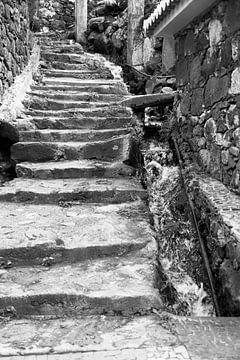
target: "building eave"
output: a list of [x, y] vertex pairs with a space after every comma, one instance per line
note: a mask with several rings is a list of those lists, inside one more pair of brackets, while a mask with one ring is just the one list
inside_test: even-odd
[[145, 32], [153, 36], [172, 36], [178, 32], [191, 22], [192, 20], [213, 5], [218, 0], [163, 0], [158, 6], [150, 17], [144, 21], [144, 28]]

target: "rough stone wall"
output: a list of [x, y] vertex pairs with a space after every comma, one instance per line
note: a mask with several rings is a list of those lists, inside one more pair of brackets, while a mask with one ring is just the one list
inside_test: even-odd
[[75, 20], [75, 0], [39, 0], [39, 9], [38, 13], [39, 21], [39, 30], [53, 31], [58, 30], [67, 30], [73, 27]]
[[177, 61], [176, 65], [177, 81], [178, 87], [181, 91], [177, 106], [181, 132], [179, 140], [182, 155], [185, 160], [192, 156], [202, 167], [205, 171], [238, 193], [240, 193], [240, 85], [240, 2], [236, 0], [221, 1], [209, 11], [194, 21], [176, 37]]
[[28, 2], [23, 0], [0, 0], [0, 105], [1, 105], [4, 92], [11, 86], [15, 78], [24, 68], [28, 61], [30, 53], [30, 40], [29, 25], [28, 6]]

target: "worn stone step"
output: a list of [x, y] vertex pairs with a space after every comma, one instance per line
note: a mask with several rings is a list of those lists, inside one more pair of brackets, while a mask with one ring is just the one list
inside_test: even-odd
[[45, 77], [43, 80], [41, 85], [50, 86], [69, 86], [73, 89], [80, 87], [84, 87], [86, 90], [86, 87], [94, 88], [95, 91], [95, 89], [103, 86], [108, 87], [110, 86], [126, 90], [126, 86], [122, 82], [118, 80], [100, 79], [78, 79], [70, 77], [66, 78], [62, 77]]
[[84, 101], [64, 100], [56, 99], [41, 98], [37, 96], [29, 96], [23, 101], [23, 105], [28, 109], [47, 110], [54, 110], [77, 109], [87, 109], [91, 110], [93, 109], [105, 107], [117, 104], [118, 102], [119, 101], [115, 101], [109, 102], [110, 101], [101, 102], [97, 100], [97, 99], [92, 102], [88, 101]]
[[50, 91], [47, 89], [43, 90], [33, 90], [27, 94], [29, 97], [32, 96], [36, 99], [39, 98], [41, 102], [42, 97], [46, 100], [52, 99], [55, 100], [74, 101], [74, 102], [78, 101], [83, 102], [91, 102], [89, 103], [98, 102], [119, 102], [123, 100], [125, 96], [118, 94], [113, 94], [111, 93], [107, 94], [103, 94], [96, 92], [85, 92], [83, 91], [81, 92], [64, 89], [64, 91], [53, 91], [55, 90]]
[[77, 161], [63, 161], [55, 162], [33, 163], [26, 162], [20, 163], [16, 165], [16, 169], [17, 177], [29, 178], [42, 179], [51, 179], [84, 178], [91, 178], [95, 177], [100, 178], [117, 178], [134, 176], [136, 172], [134, 168], [120, 162], [115, 163], [103, 162], [96, 161], [90, 160], [79, 160]]
[[84, 315], [105, 314], [120, 314], [130, 316], [134, 314], [147, 314], [151, 312], [153, 308], [161, 310], [162, 304], [156, 284], [156, 268], [155, 259], [148, 259], [146, 255], [145, 258], [140, 251], [139, 256], [137, 253], [127, 256], [86, 261], [69, 265], [57, 264], [51, 267], [38, 266], [26, 267], [19, 267], [7, 269], [1, 276], [0, 289], [0, 311], [4, 313], [4, 309], [13, 307], [19, 317], [28, 317], [33, 315], [74, 316], [84, 314]]
[[[126, 319], [128, 318], [121, 316], [104, 316], [97, 315], [93, 316], [83, 316], [72, 319], [26, 319], [1, 322], [0, 327], [0, 356], [13, 356], [22, 355], [24, 360], [68, 360], [73, 359], [90, 360], [97, 360], [110, 359], [121, 360], [125, 359], [146, 360], [149, 354], [156, 355], [153, 359], [169, 359], [168, 354], [175, 354], [175, 359], [184, 360], [190, 360], [185, 356], [187, 352], [183, 345], [178, 342], [177, 337], [161, 325], [158, 316], [154, 315], [150, 315]], [[32, 354], [32, 359], [25, 357]], [[46, 354], [41, 356], [35, 354]], [[61, 344], [58, 342], [61, 338]], [[16, 360], [22, 359], [17, 357]]]
[[129, 127], [131, 118], [121, 116], [117, 117], [113, 116], [99, 117], [82, 116], [80, 112], [77, 116], [72, 113], [72, 116], [66, 117], [57, 116], [53, 117], [49, 116], [44, 117], [38, 116], [31, 118], [24, 119], [22, 123], [18, 125], [18, 129], [24, 131], [30, 128], [43, 129], [75, 129], [89, 129], [87, 130], [93, 129], [97, 130], [106, 129], [111, 129]]
[[147, 193], [136, 179], [81, 179], [74, 179], [42, 180], [23, 179], [19, 178], [7, 183], [2, 187], [0, 187], [0, 201], [39, 203], [47, 204], [84, 203], [101, 203], [105, 204], [110, 203], [121, 203], [136, 200], [140, 198], [144, 200], [147, 198]]
[[86, 64], [87, 62], [90, 66], [94, 66], [96, 65], [100, 67], [102, 67], [105, 60], [104, 58], [100, 56], [96, 56], [95, 54], [85, 53], [81, 54], [77, 53], [71, 53], [67, 52], [63, 53], [57, 53], [50, 50], [49, 51], [47, 50], [41, 51], [41, 58], [51, 63], [55, 61], [59, 61], [65, 63]]
[[[18, 266], [47, 265], [47, 260], [50, 265], [58, 263], [74, 263], [104, 257], [115, 256], [119, 257], [146, 247], [151, 254], [155, 257], [155, 244], [148, 224], [147, 209], [141, 201], [136, 203], [115, 205], [95, 206], [90, 205], [67, 207], [60, 207], [56, 205], [40, 205], [1, 203], [0, 218], [4, 225], [0, 229], [0, 250], [1, 264], [11, 262], [14, 267]], [[50, 257], [53, 259], [45, 259]]]
[[54, 42], [47, 45], [42, 45], [41, 48], [41, 52], [46, 53], [44, 52], [61, 53], [69, 53], [80, 54], [84, 54], [84, 51], [81, 45], [77, 43], [72, 44], [64, 42], [58, 43]]
[[99, 108], [95, 107], [90, 109], [91, 108], [83, 108], [81, 109], [77, 108], [58, 110], [44, 110], [32, 109], [24, 111], [26, 115], [34, 116], [51, 117], [58, 117], [56, 118], [63, 117], [77, 117], [80, 119], [84, 117], [119, 117], [117, 116], [124, 117], [129, 117], [129, 124], [132, 116], [132, 112], [127, 108], [120, 106], [103, 106]]
[[84, 93], [97, 93], [98, 95], [102, 94], [111, 95], [129, 95], [127, 91], [125, 86], [120, 86], [120, 84], [112, 85], [108, 85], [86, 84], [88, 85], [80, 84], [81, 85], [75, 84], [71, 85], [59, 84], [54, 84], [52, 85], [47, 84], [43, 85], [32, 85], [31, 88], [33, 92], [37, 91], [46, 92], [52, 91], [57, 92], [64, 92], [67, 94], [69, 93], [81, 95], [79, 93], [83, 92]]
[[78, 129], [66, 130], [54, 130], [48, 129], [42, 130], [38, 130], [20, 131], [19, 136], [19, 141], [22, 142], [81, 142], [98, 141], [107, 140], [113, 137], [120, 136], [129, 133], [129, 129], [125, 128], [116, 129], [92, 130], [85, 129], [83, 130]]
[[96, 70], [65, 70], [59, 69], [61, 70], [55, 69], [52, 69], [44, 71], [44, 76], [46, 77], [53, 78], [51, 77], [63, 78], [84, 79], [113, 79], [113, 76], [110, 70], [106, 69]]
[[129, 154], [130, 148], [128, 135], [111, 138], [109, 140], [86, 142], [21, 142], [15, 143], [11, 148], [11, 158], [18, 162], [27, 161], [33, 162], [68, 160], [93, 159], [91, 160], [109, 161], [118, 160], [127, 161], [129, 158]]
[[52, 69], [50, 68], [61, 70], [59, 69], [68, 70], [95, 70], [99, 69], [99, 65], [98, 63], [90, 62], [90, 64], [87, 62], [84, 64], [61, 62], [63, 61], [53, 61], [49, 63], [49, 69]]

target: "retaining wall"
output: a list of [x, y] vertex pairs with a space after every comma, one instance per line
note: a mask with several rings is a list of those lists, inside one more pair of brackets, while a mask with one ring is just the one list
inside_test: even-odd
[[193, 157], [205, 171], [238, 193], [240, 193], [240, 77], [240, 2], [236, 0], [221, 1], [209, 11], [194, 21], [176, 37], [177, 63], [176, 62], [177, 84], [180, 91], [180, 98], [177, 103], [178, 115], [181, 130], [179, 141], [182, 155], [185, 160]]

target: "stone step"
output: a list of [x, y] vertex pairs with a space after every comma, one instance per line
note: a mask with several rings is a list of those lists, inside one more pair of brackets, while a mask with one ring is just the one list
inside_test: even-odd
[[67, 95], [68, 93], [79, 94], [80, 92], [89, 93], [105, 94], [116, 95], [129, 95], [125, 86], [124, 87], [121, 83], [111, 84], [103, 84], [91, 83], [87, 82], [86, 84], [82, 83], [79, 85], [75, 81], [72, 85], [66, 84], [59, 84], [59, 80], [57, 84], [56, 82], [53, 84], [48, 84], [48, 82], [45, 82], [45, 85], [32, 85], [31, 88], [33, 92], [36, 91], [47, 92], [51, 91], [60, 92], [65, 92]]
[[89, 109], [90, 112], [93, 109], [105, 107], [118, 104], [118, 101], [113, 102], [115, 101], [110, 102], [106, 101], [105, 102], [101, 102], [96, 99], [94, 102], [86, 101], [61, 100], [57, 100], [45, 98], [41, 98], [37, 96], [29, 96], [23, 101], [23, 105], [28, 109], [47, 110], [54, 110], [77, 109]]
[[69, 86], [73, 89], [80, 87], [84, 87], [86, 90], [86, 87], [90, 87], [95, 89], [103, 86], [107, 87], [110, 86], [122, 89], [126, 89], [125, 85], [120, 81], [119, 80], [99, 79], [98, 80], [94, 79], [78, 79], [70, 77], [66, 78], [62, 77], [58, 78], [59, 77], [45, 77], [43, 81], [42, 80], [42, 85], [47, 86]]
[[39, 130], [19, 131], [19, 141], [22, 142], [84, 142], [97, 141], [108, 140], [113, 137], [120, 136], [129, 133], [129, 130], [126, 128], [122, 128], [118, 129], [91, 130], [86, 129], [82, 130], [78, 129], [68, 130], [55, 130], [47, 129], [43, 130]]
[[95, 70], [99, 69], [99, 64], [97, 63], [98, 64], [91, 62], [89, 65], [87, 61], [85, 64], [71, 63], [64, 62], [60, 61], [51, 61], [53, 62], [49, 63], [49, 69], [52, 69], [50, 68], [61, 70], [59, 69], [66, 70]]
[[41, 48], [41, 52], [46, 53], [44, 52], [59, 53], [69, 53], [80, 54], [84, 54], [84, 51], [81, 45], [77, 43], [72, 44], [64, 42], [58, 43], [54, 42], [47, 45], [42, 45]]
[[59, 69], [61, 70], [55, 69], [50, 69], [52, 70], [46, 70], [43, 72], [44, 74], [43, 82], [45, 77], [53, 78], [54, 77], [59, 78], [63, 78], [84, 79], [91, 79], [89, 80], [98, 79], [113, 79], [113, 76], [110, 70], [106, 69], [100, 70], [65, 70]]
[[93, 66], [97, 65], [98, 67], [102, 67], [105, 60], [103, 57], [95, 56], [95, 54], [85, 53], [81, 54], [77, 53], [71, 53], [67, 52], [63, 53], [57, 53], [50, 50], [49, 51], [45, 50], [46, 51], [41, 51], [41, 58], [51, 63], [55, 61], [66, 63], [83, 64], [89, 64], [89, 66]]
[[127, 161], [129, 158], [129, 135], [125, 135], [101, 141], [83, 142], [19, 142], [14, 144], [11, 148], [11, 157], [17, 162], [27, 161], [34, 162], [51, 161], [68, 160], [93, 159], [91, 160], [110, 161], [116, 160]]
[[2, 187], [0, 187], [0, 201], [15, 202], [24, 202], [40, 204], [67, 204], [77, 204], [90, 203], [115, 204], [137, 200], [140, 198], [144, 200], [147, 198], [147, 193], [136, 179], [81, 179], [74, 179], [42, 180], [23, 179], [19, 178], [7, 183]]
[[117, 116], [124, 117], [129, 117], [129, 124], [132, 116], [132, 112], [128, 109], [124, 107], [120, 106], [103, 106], [99, 108], [95, 107], [90, 109], [91, 108], [83, 108], [81, 109], [77, 108], [58, 110], [41, 110], [35, 109], [25, 110], [25, 114], [30, 116], [55, 117], [59, 118], [63, 117], [71, 118], [73, 117], [77, 117], [80, 119], [84, 117], [119, 117]]
[[39, 129], [54, 129], [58, 130], [65, 129], [89, 129], [87, 130], [94, 129], [96, 130], [120, 128], [129, 127], [130, 121], [130, 117], [114, 117], [116, 116], [97, 117], [83, 116], [79, 112], [78, 116], [74, 115], [67, 117], [56, 116], [54, 117], [49, 116], [43, 117], [36, 116], [32, 118], [27, 118], [23, 123], [18, 125], [19, 130], [23, 130], [28, 129], [33, 127]]
[[19, 318], [27, 317], [34, 315], [70, 316], [104, 314], [102, 315], [113, 314], [130, 316], [134, 314], [149, 314], [153, 309], [162, 309], [162, 304], [156, 284], [156, 276], [157, 270], [155, 260], [144, 257], [141, 252], [130, 256], [92, 260], [69, 265], [58, 264], [48, 267], [41, 266], [23, 267], [17, 267], [8, 269], [1, 274], [0, 291], [0, 310], [2, 314], [7, 309], [13, 307], [16, 313]]
[[17, 177], [40, 179], [63, 179], [86, 178], [113, 178], [130, 177], [135, 175], [136, 169], [121, 162], [116, 162], [111, 163], [107, 162], [102, 162], [91, 160], [80, 160], [76, 161], [62, 161], [56, 162], [32, 163], [26, 162], [20, 163], [16, 165], [16, 169]]
[[[0, 328], [0, 356], [13, 356], [22, 355], [23, 360], [78, 360], [107, 360], [121, 360], [125, 359], [146, 360], [149, 354], [156, 355], [153, 359], [170, 359], [167, 354], [173, 354], [172, 359], [185, 360], [191, 359], [185, 356], [187, 352], [183, 345], [180, 344], [175, 336], [161, 324], [157, 315], [150, 315], [126, 319], [128, 318], [121, 316], [104, 316], [96, 315], [94, 316], [83, 316], [72, 319], [25, 319], [2, 322]], [[16, 360], [21, 359], [21, 357], [17, 357]]]
[[121, 257], [129, 253], [148, 247], [148, 251], [155, 257], [155, 244], [150, 229], [147, 216], [143, 218], [143, 214], [147, 213], [147, 209], [142, 202], [128, 204], [97, 206], [88, 205], [66, 208], [55, 205], [40, 205], [1, 203], [0, 218], [5, 224], [0, 229], [1, 244], [0, 242], [0, 250], [1, 264], [11, 262], [13, 267], [23, 266], [42, 265], [62, 263], [75, 263], [88, 260], [113, 256]]
[[108, 93], [110, 94], [103, 94], [96, 92], [85, 92], [83, 91], [79, 93], [78, 91], [71, 91], [71, 89], [67, 90], [68, 89], [64, 89], [64, 91], [53, 91], [55, 90], [50, 91], [47, 89], [43, 90], [38, 90], [32, 91], [28, 93], [28, 96], [32, 96], [35, 99], [40, 98], [40, 102], [43, 97], [46, 100], [58, 100], [78, 102], [88, 102], [92, 103], [97, 102], [108, 102], [109, 104], [113, 102], [118, 102], [123, 101], [124, 97], [123, 95]]

